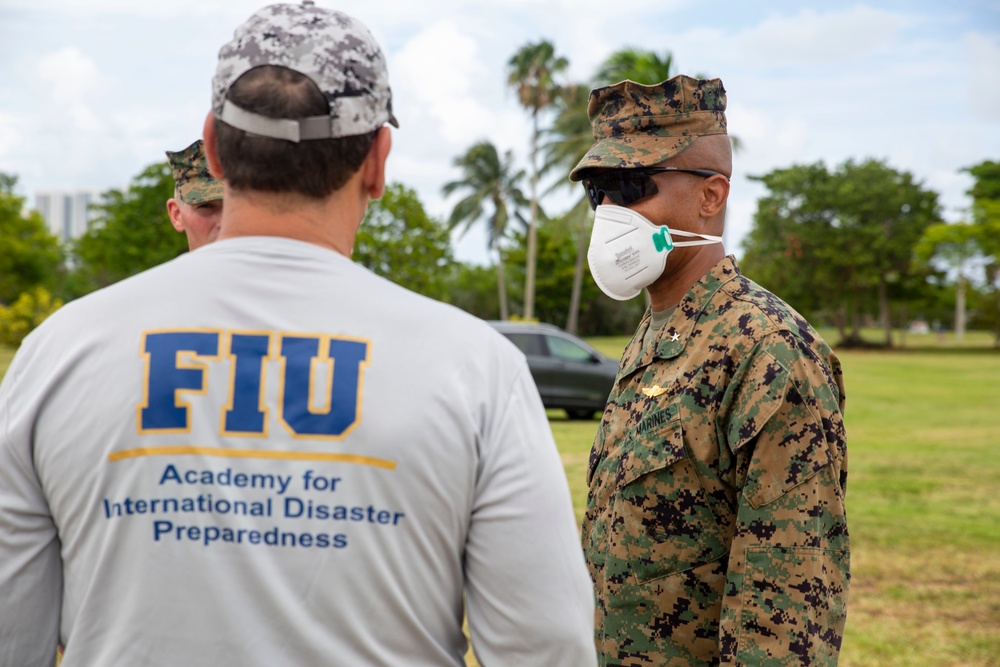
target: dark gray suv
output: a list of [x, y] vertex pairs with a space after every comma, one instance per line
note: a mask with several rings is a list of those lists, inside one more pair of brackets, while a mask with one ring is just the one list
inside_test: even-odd
[[526, 355], [529, 367], [545, 407], [551, 409], [563, 409], [571, 419], [591, 419], [597, 412], [602, 412], [614, 383], [619, 363], [606, 357], [579, 338], [553, 325], [490, 320], [491, 325], [515, 344]]

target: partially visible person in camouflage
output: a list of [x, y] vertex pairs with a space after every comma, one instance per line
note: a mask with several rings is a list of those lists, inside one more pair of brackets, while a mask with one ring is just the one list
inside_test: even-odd
[[204, 152], [203, 141], [199, 139], [181, 151], [166, 153], [175, 180], [175, 196], [167, 201], [167, 210], [172, 224], [177, 231], [186, 234], [190, 251], [194, 250], [215, 240], [218, 235], [223, 204], [223, 183], [214, 178], [209, 171]]
[[596, 281], [609, 296], [625, 300], [647, 289], [652, 303], [624, 352], [617, 380], [595, 439], [588, 470], [589, 495], [582, 541], [597, 595], [596, 640], [601, 666], [836, 665], [846, 618], [850, 570], [845, 498], [847, 463], [842, 369], [833, 351], [793, 308], [743, 275], [720, 243], [733, 165], [725, 118], [726, 96], [721, 81], [679, 76], [648, 87], [628, 81], [592, 91], [589, 107], [596, 142], [570, 176], [583, 182], [596, 212], [589, 259]]

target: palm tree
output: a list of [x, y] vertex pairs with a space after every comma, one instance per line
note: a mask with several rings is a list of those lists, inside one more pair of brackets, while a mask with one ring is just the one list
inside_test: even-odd
[[620, 81], [629, 80], [646, 85], [652, 85], [666, 80], [673, 76], [673, 67], [672, 56], [670, 52], [664, 52], [663, 57], [651, 50], [641, 50], [631, 47], [627, 47], [611, 54], [599, 67], [594, 77], [595, 87], [613, 84]]
[[[475, 144], [463, 155], [455, 158], [454, 165], [462, 170], [462, 179], [446, 183], [442, 189], [446, 196], [458, 190], [465, 190], [469, 193], [454, 206], [448, 222], [449, 231], [463, 224], [462, 235], [477, 222], [482, 220], [488, 225], [489, 233], [487, 247], [497, 252], [497, 276], [500, 315], [500, 320], [509, 319], [501, 241], [505, 237], [507, 225], [511, 215], [524, 221], [518, 209], [529, 203], [518, 184], [524, 177], [524, 170], [514, 171], [512, 151], [507, 151], [501, 159], [495, 146], [491, 142], [483, 140]], [[485, 203], [492, 204], [493, 212], [487, 217], [484, 210]]]
[[[557, 99], [558, 112], [548, 134], [556, 138], [545, 145], [545, 164], [542, 171], [548, 171], [554, 168], [570, 169], [578, 163], [593, 144], [594, 139], [587, 111], [590, 89], [589, 85], [578, 84], [565, 87]], [[570, 333], [577, 333], [584, 266], [592, 217], [586, 196], [582, 195], [566, 214], [568, 225], [578, 228], [576, 263], [566, 327]], [[565, 186], [580, 187], [564, 178], [557, 181], [553, 187]]]
[[530, 153], [531, 171], [531, 187], [530, 210], [527, 239], [527, 257], [524, 314], [525, 319], [533, 319], [535, 283], [535, 270], [537, 255], [536, 225], [538, 214], [538, 203], [537, 188], [539, 173], [537, 162], [538, 139], [540, 134], [538, 119], [540, 112], [552, 106], [560, 88], [554, 78], [569, 67], [568, 59], [556, 55], [553, 44], [545, 39], [537, 43], [530, 43], [522, 47], [508, 62], [508, 84], [516, 89], [519, 101], [531, 114], [532, 128]]

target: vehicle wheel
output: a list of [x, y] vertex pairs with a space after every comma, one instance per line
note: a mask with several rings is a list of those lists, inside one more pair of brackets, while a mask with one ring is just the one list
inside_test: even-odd
[[592, 420], [596, 411], [590, 409], [578, 408], [573, 409], [566, 409], [566, 412], [569, 418], [573, 420]]

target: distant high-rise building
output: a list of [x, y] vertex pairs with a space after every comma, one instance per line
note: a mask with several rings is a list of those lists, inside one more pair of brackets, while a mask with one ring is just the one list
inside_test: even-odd
[[35, 198], [35, 207], [45, 220], [51, 233], [65, 243], [77, 238], [86, 232], [88, 224], [96, 215], [89, 205], [99, 202], [101, 192], [97, 190], [78, 190], [73, 192], [61, 191], [45, 191], [37, 192]]

